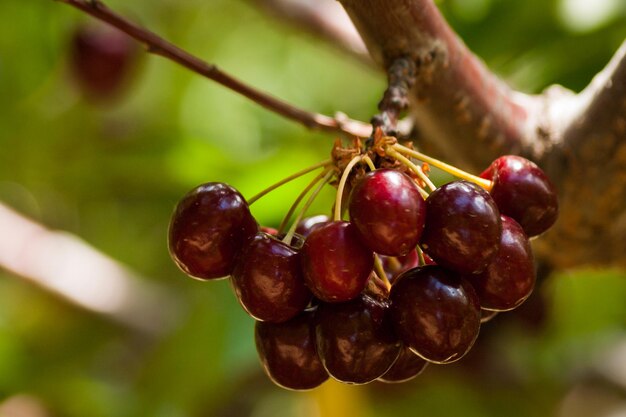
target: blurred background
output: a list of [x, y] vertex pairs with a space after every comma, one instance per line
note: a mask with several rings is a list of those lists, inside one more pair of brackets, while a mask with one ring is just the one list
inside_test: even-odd
[[[50, 0], [4, 0], [0, 1], [0, 358], [0, 416], [18, 417], [339, 416], [626, 416], [626, 273], [614, 270], [558, 271], [542, 281], [524, 307], [486, 323], [470, 356], [451, 366], [431, 366], [410, 384], [351, 387], [330, 382], [308, 393], [292, 393], [276, 387], [264, 376], [254, 347], [253, 322], [238, 305], [227, 281], [204, 283], [187, 278], [177, 270], [166, 251], [168, 220], [177, 201], [191, 188], [206, 181], [227, 181], [248, 197], [293, 172], [326, 158], [334, 137], [305, 130], [168, 61], [144, 53], [139, 46], [109, 32], [105, 48], [124, 70], [88, 68], [88, 44], [101, 42], [102, 26], [74, 9]], [[308, 109], [332, 115], [337, 109], [360, 120], [369, 120], [384, 89], [384, 75], [350, 55], [261, 11], [252, 0], [109, 1], [107, 5], [252, 85]], [[441, 0], [439, 6], [467, 44], [507, 81], [523, 91], [538, 92], [554, 82], [579, 91], [605, 65], [626, 36], [626, 3], [620, 0], [527, 0]], [[277, 190], [251, 207], [254, 215], [263, 225], [276, 226], [307, 180], [303, 179]], [[316, 201], [312, 212], [328, 212], [333, 194], [330, 189]]]

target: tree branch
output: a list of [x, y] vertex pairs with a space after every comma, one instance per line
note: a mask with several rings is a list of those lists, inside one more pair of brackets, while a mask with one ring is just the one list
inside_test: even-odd
[[149, 52], [161, 56], [177, 63], [240, 94], [271, 111], [291, 120], [299, 123], [311, 129], [318, 129], [333, 132], [339, 132], [354, 136], [367, 137], [371, 132], [371, 125], [343, 117], [332, 117], [304, 110], [256, 89], [240, 81], [224, 72], [214, 65], [208, 63], [174, 45], [155, 34], [137, 25], [109, 9], [100, 0], [56, 0], [74, 7], [117, 28], [133, 38], [145, 44]]
[[554, 102], [550, 112], [552, 124], [549, 138], [554, 147], [544, 160], [548, 173], [559, 186], [560, 194], [561, 217], [554, 230], [542, 243], [546, 252], [551, 248], [559, 247], [551, 256], [555, 264], [562, 268], [572, 267], [582, 262], [601, 265], [614, 264], [626, 266], [626, 148], [626, 42], [624, 42], [606, 68], [598, 74], [584, 91], [572, 98]]
[[499, 154], [520, 154], [534, 160], [545, 169], [559, 191], [561, 217], [552, 229], [534, 244], [537, 259], [553, 268], [561, 269], [584, 265], [613, 265], [626, 266], [626, 122], [626, 42], [604, 71], [599, 74], [585, 91], [578, 95], [558, 86], [549, 88], [541, 95], [533, 96], [513, 91], [487, 69], [485, 65], [469, 50], [452, 30], [431, 0], [338, 0], [343, 4], [377, 63], [385, 68], [398, 57], [409, 56], [415, 61], [417, 68], [417, 82], [412, 94], [412, 107], [416, 128], [423, 137], [422, 147], [479, 173]]
[[452, 30], [431, 0], [340, 0], [355, 24], [375, 60], [385, 68], [398, 57], [407, 56], [415, 61], [417, 68], [417, 79], [413, 96], [413, 114], [417, 127], [429, 145], [455, 163], [476, 170], [482, 169], [498, 155], [505, 153], [519, 153], [528, 148], [528, 142], [535, 136], [532, 132], [537, 117], [541, 114], [542, 102], [540, 98], [515, 92], [490, 72], [478, 58], [472, 54]]
[[336, 0], [250, 0], [267, 13], [300, 30], [305, 30], [327, 41], [331, 45], [353, 56], [368, 65], [374, 65], [361, 38], [351, 22]]

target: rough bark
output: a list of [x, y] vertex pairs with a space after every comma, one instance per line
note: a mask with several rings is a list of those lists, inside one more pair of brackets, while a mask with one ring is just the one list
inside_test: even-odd
[[364, 40], [372, 56], [381, 67], [386, 68], [398, 57], [407, 56], [415, 61], [418, 71], [411, 110], [425, 147], [466, 168], [481, 171], [499, 154], [519, 154], [534, 160], [548, 172], [560, 192], [561, 217], [550, 232], [535, 241], [538, 259], [556, 268], [568, 268], [587, 264], [626, 266], [626, 213], [626, 145], [626, 47], [622, 47], [608, 67], [597, 76], [587, 89], [577, 96], [561, 87], [550, 88], [542, 95], [533, 96], [514, 91], [492, 73], [464, 44], [447, 23], [431, 0], [340, 0]]

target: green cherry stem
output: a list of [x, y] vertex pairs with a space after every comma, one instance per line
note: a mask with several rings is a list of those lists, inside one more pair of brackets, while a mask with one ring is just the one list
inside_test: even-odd
[[426, 263], [423, 251], [421, 248], [422, 247], [417, 246], [416, 251], [417, 249], [418, 258], [419, 262], [419, 266], [423, 266], [427, 264]]
[[374, 270], [379, 279], [383, 282], [388, 292], [391, 288], [391, 284], [385, 272], [381, 261], [379, 256], [376, 254], [374, 254]]
[[[390, 156], [397, 160], [403, 164], [416, 173], [419, 178], [433, 191], [437, 188], [436, 187], [423, 171], [422, 169], [412, 162], [406, 157], [401, 154], [394, 149], [390, 147], [385, 149], [385, 153]], [[424, 199], [428, 198], [428, 193], [418, 185], [418, 190]]]
[[288, 223], [291, 217], [295, 211], [297, 207], [305, 196], [328, 172], [331, 168], [327, 168], [316, 176], [304, 189], [298, 196], [287, 212], [278, 228], [278, 234], [281, 234]]
[[391, 256], [389, 257], [388, 258], [388, 262], [392, 270], [395, 271], [400, 270], [398, 269], [402, 268], [402, 265], [396, 256]]
[[298, 224], [301, 220], [310, 206], [313, 202], [323, 187], [330, 179], [334, 173], [334, 170], [328, 169], [322, 180], [315, 190], [311, 194], [307, 200], [282, 241], [287, 244], [290, 245], [296, 229]]
[[342, 197], [346, 182], [350, 172], [356, 164], [363, 160], [363, 155], [357, 155], [348, 163], [342, 174], [338, 187], [336, 196], [334, 217], [334, 221], [341, 221], [341, 211]]
[[372, 160], [369, 156], [365, 155], [363, 157], [363, 161], [367, 164], [371, 171], [375, 171], [376, 169], [376, 168]]
[[293, 174], [265, 189], [249, 199], [248, 200], [248, 205], [251, 205], [259, 199], [275, 189], [295, 179], [300, 177], [321, 167], [328, 166], [333, 162], [329, 159], [320, 162]]
[[480, 186], [489, 192], [493, 185], [491, 181], [479, 177], [466, 172], [446, 163], [399, 144], [394, 144], [387, 148], [387, 150], [391, 148], [401, 153], [415, 158], [430, 164], [447, 172], [457, 177], [474, 183]]

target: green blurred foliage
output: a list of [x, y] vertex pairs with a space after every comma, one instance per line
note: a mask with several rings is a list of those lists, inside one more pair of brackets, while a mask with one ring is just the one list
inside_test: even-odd
[[[154, 341], [74, 307], [3, 272], [0, 279], [0, 393], [5, 399], [22, 393], [36, 397], [51, 416], [83, 417], [162, 416], [227, 416], [314, 415], [315, 394], [294, 394], [277, 389], [262, 375], [253, 343], [253, 323], [236, 303], [227, 282], [201, 283], [187, 279], [172, 264], [165, 245], [170, 213], [180, 197], [197, 184], [208, 181], [227, 181], [248, 197], [289, 174], [327, 157], [334, 137], [308, 131], [269, 112], [227, 90], [158, 57], [145, 55], [131, 87], [120, 100], [105, 106], [83, 99], [68, 68], [68, 41], [76, 26], [90, 22], [89, 18], [55, 1], [1, 0], [0, 15], [0, 200], [50, 228], [67, 230], [166, 289], [181, 307], [171, 315], [179, 317], [174, 328]], [[544, 416], [554, 414], [567, 390], [606, 346], [623, 337], [626, 318], [626, 276], [620, 271], [583, 271], [553, 275], [537, 289], [531, 310], [486, 324], [474, 354], [457, 365], [430, 368], [419, 380], [402, 386], [353, 388], [369, 416]], [[127, 2], [116, 0], [109, 5], [245, 81], [303, 107], [328, 114], [338, 110], [368, 121], [384, 88], [384, 76], [311, 37], [268, 18], [243, 0]], [[574, 1], [446, 0], [438, 4], [467, 44], [504, 78], [523, 90], [537, 92], [554, 82], [579, 91], [606, 62], [626, 36], [626, 5], [606, 0], [607, 13], [583, 24], [571, 17]], [[305, 178], [278, 190], [253, 206], [253, 213], [263, 225], [276, 226], [305, 182]], [[313, 206], [314, 212], [328, 212], [334, 194], [328, 189]]]

